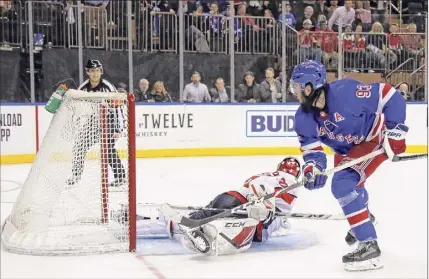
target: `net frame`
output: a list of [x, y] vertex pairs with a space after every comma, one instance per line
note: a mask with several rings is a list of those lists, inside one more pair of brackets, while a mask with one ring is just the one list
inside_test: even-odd
[[[101, 205], [100, 220], [96, 221], [90, 220], [81, 220], [75, 224], [68, 224], [56, 227], [53, 231], [46, 229], [42, 235], [39, 231], [32, 232], [20, 231], [11, 220], [18, 203], [25, 193], [26, 187], [32, 186], [27, 184], [34, 168], [39, 161], [43, 150], [49, 147], [49, 143], [42, 143], [28, 177], [10, 215], [5, 221], [1, 228], [1, 239], [4, 248], [10, 252], [34, 255], [79, 255], [115, 252], [134, 252], [136, 248], [136, 165], [135, 122], [135, 99], [133, 94], [117, 93], [105, 93], [97, 92], [91, 93], [75, 90], [68, 90], [58, 111], [64, 106], [65, 100], [94, 101], [99, 102], [100, 152], [101, 194]], [[128, 194], [127, 203], [119, 205], [126, 212], [127, 228], [121, 227], [121, 232], [129, 234], [127, 238], [119, 240], [115, 232], [114, 223], [109, 215], [109, 198], [108, 175], [108, 149], [107, 145], [108, 123], [108, 106], [106, 100], [117, 101], [125, 107], [127, 111], [127, 157], [128, 167], [126, 188]], [[88, 241], [89, 245], [82, 245], [70, 243], [57, 243], [58, 235], [69, 236], [77, 242], [81, 241], [85, 243], [89, 238], [101, 244], [93, 245], [94, 241]], [[50, 127], [54, 121], [55, 115], [51, 122]]]

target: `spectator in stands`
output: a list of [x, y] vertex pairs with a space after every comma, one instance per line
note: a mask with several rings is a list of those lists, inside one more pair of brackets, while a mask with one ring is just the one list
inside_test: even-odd
[[327, 18], [331, 18], [333, 14], [338, 7], [338, 0], [329, 0], [330, 4], [327, 11]]
[[368, 36], [368, 48], [370, 52], [368, 54], [371, 60], [377, 63], [381, 69], [385, 69], [389, 64], [395, 62], [397, 58], [393, 52], [389, 50], [386, 44], [387, 40], [386, 33], [385, 35], [383, 25], [379, 22], [375, 22], [372, 26], [370, 33]]
[[183, 14], [186, 15], [192, 14], [196, 9], [196, 3], [193, 1], [185, 0], [181, 0], [183, 1], [173, 1], [171, 4], [171, 9], [176, 13], [178, 12], [179, 8], [179, 3], [182, 3], [183, 5]]
[[355, 2], [356, 10], [355, 8], [356, 16], [356, 23], [361, 24], [365, 32], [370, 30], [371, 28], [372, 18], [370, 6], [370, 2], [368, 1], [357, 1]]
[[368, 70], [369, 74], [375, 72], [371, 69], [367, 53], [366, 47], [367, 45], [366, 41], [366, 37], [363, 33], [362, 35], [363, 30], [363, 26], [359, 24], [355, 26], [354, 41], [356, 52], [355, 58], [358, 62], [354, 69], [358, 69], [361, 64], [362, 68], [357, 71], [365, 70]]
[[214, 88], [211, 88], [209, 92], [211, 97], [212, 102], [229, 102], [230, 100], [225, 87], [224, 80], [223, 78], [219, 77], [218, 77], [214, 85]]
[[264, 12], [267, 8], [268, 9], [276, 16], [278, 15], [278, 7], [276, 1], [248, 1], [248, 4], [247, 11], [249, 15], [260, 17], [264, 16]]
[[270, 67], [265, 70], [266, 79], [262, 82], [260, 86], [261, 98], [262, 102], [270, 102], [274, 103], [281, 102], [282, 98], [281, 88], [281, 84], [280, 81], [276, 80], [274, 77], [274, 69]]
[[402, 82], [397, 88], [399, 92], [400, 92], [403, 97], [405, 101], [413, 101], [414, 97], [413, 99], [411, 95], [409, 92], [409, 84], [406, 82]]
[[310, 19], [306, 19], [303, 24], [304, 29], [300, 30], [297, 35], [299, 47], [294, 53], [300, 58], [300, 61], [305, 61], [306, 59], [310, 59], [314, 60], [321, 61], [322, 54], [322, 50], [316, 47], [316, 41], [312, 32], [311, 29], [313, 27]]
[[152, 97], [149, 92], [149, 81], [146, 79], [141, 79], [139, 83], [139, 87], [136, 91], [134, 95], [135, 95], [136, 102], [151, 102], [153, 101]]
[[319, 28], [320, 30], [320, 23], [326, 21], [327, 23], [327, 19], [325, 15], [321, 14], [320, 14], [317, 19], [316, 30], [316, 32]]
[[225, 51], [225, 48], [223, 36], [223, 25], [222, 21], [223, 19], [223, 15], [219, 13], [219, 7], [218, 3], [214, 2], [210, 4], [210, 8], [209, 17], [207, 17], [207, 21], [208, 29], [206, 38], [207, 37], [208, 37], [210, 41], [210, 49], [213, 51]]
[[248, 14], [254, 16], [262, 16], [263, 14], [263, 9], [264, 9], [262, 1], [248, 1], [247, 9], [246, 9]]
[[[295, 94], [292, 93], [288, 88], [288, 83], [287, 74], [286, 76], [286, 102], [298, 102], [297, 98], [296, 98]], [[281, 86], [282, 84], [282, 79], [283, 75], [282, 72], [279, 72], [278, 77], [275, 79], [280, 82]]]
[[194, 71], [191, 77], [192, 82], [186, 85], [184, 89], [183, 96], [183, 101], [188, 102], [210, 102], [211, 98], [206, 85], [200, 82], [201, 80], [201, 76], [199, 72], [195, 71]]
[[[85, 28], [86, 32], [84, 32], [86, 39], [86, 47], [97, 46], [105, 46], [105, 37], [107, 18], [106, 6], [108, 5], [110, 0], [83, 0], [84, 8]], [[98, 38], [98, 43], [93, 42], [93, 38]], [[97, 30], [97, 37], [93, 31], [92, 30]]]
[[260, 85], [255, 82], [255, 78], [253, 73], [249, 71], [244, 74], [243, 83], [238, 86], [237, 95], [237, 101], [240, 102], [245, 102], [252, 103], [261, 102]]
[[309, 21], [311, 22], [311, 26], [310, 31], [314, 31], [315, 29], [315, 25], [316, 23], [314, 17], [314, 11], [312, 6], [306, 6], [304, 10], [304, 18], [300, 21], [297, 24], [297, 30], [300, 30], [304, 28], [304, 22], [308, 22]]
[[402, 47], [401, 38], [399, 34], [398, 35], [399, 28], [397, 24], [394, 23], [390, 25], [388, 36], [388, 41], [389, 49], [395, 53], [397, 55], [398, 59], [398, 64], [404, 62], [401, 55], [402, 51]]
[[18, 30], [18, 28], [21, 28], [18, 23], [18, 14], [12, 0], [1, 0], [0, 3], [0, 46], [4, 48], [10, 48], [10, 45], [8, 43], [15, 43], [19, 41], [17, 32], [12, 31], [14, 30]]
[[[267, 9], [265, 9], [264, 12], [264, 17], [265, 19], [263, 21], [263, 29], [268, 30], [274, 28], [276, 22], [272, 13], [271, 10]], [[274, 34], [273, 32], [272, 34]]]
[[[282, 77], [283, 75], [281, 71], [280, 71], [276, 79], [277, 80], [281, 83], [282, 83]], [[287, 81], [287, 77], [286, 75], [286, 79]]]
[[219, 11], [222, 13], [226, 11], [228, 9], [229, 5], [229, 1], [227, 0], [219, 0], [211, 2], [213, 3], [217, 2], [217, 3], [219, 7]]
[[289, 1], [292, 5], [292, 9], [295, 16], [297, 20], [297, 22], [301, 22], [302, 23], [304, 19], [305, 8], [309, 6], [313, 7], [316, 1], [310, 1], [302, 0], [298, 1], [294, 0], [295, 1]]
[[238, 21], [238, 28], [239, 32], [237, 34], [240, 40], [240, 50], [248, 52], [253, 50], [253, 46], [256, 44], [257, 46], [260, 42], [256, 39], [260, 37], [256, 35], [261, 29], [261, 27], [255, 23], [254, 18], [250, 16], [246, 13], [246, 6], [243, 4], [239, 5], [237, 15], [239, 16]]
[[206, 21], [207, 17], [203, 16], [203, 10], [202, 6], [197, 6], [197, 9], [193, 12], [192, 16], [188, 17], [185, 23], [185, 29], [187, 25], [187, 29], [185, 31], [185, 50], [195, 50], [199, 52], [209, 52], [210, 50], [209, 44], [206, 38], [205, 32], [207, 31], [208, 26]]
[[286, 3], [286, 13], [284, 14], [280, 14], [278, 18], [278, 22], [282, 23], [283, 19], [287, 20], [286, 21], [286, 24], [294, 28], [295, 28], [296, 23], [296, 19], [294, 15], [291, 12], [291, 5], [288, 3]]
[[118, 92], [127, 92], [127, 86], [124, 82], [120, 82], [117, 87]]
[[260, 42], [260, 48], [256, 49], [263, 52], [272, 53], [273, 47], [273, 41], [275, 40], [276, 32], [275, 28], [276, 24], [276, 22], [272, 13], [270, 9], [265, 9], [264, 13], [264, 17], [262, 20], [261, 25], [261, 29], [259, 33]]
[[337, 8], [332, 15], [329, 20], [329, 25], [328, 23], [329, 29], [335, 30], [333, 31], [338, 32], [339, 28], [339, 24], [342, 24], [343, 27], [348, 24], [352, 25], [355, 19], [355, 11], [352, 7], [352, 1], [348, 0], [344, 2], [344, 6], [340, 7]]
[[[337, 68], [337, 62], [338, 56], [337, 49], [338, 43], [337, 34], [332, 30], [328, 28], [328, 24], [326, 20], [320, 22], [320, 29], [316, 29], [315, 38], [317, 42], [317, 46], [320, 47], [323, 52], [322, 55], [325, 66], [329, 69], [333, 69]], [[324, 15], [320, 15], [324, 17]]]
[[328, 18], [329, 10], [327, 6], [325, 4], [326, 1], [324, 0], [317, 0], [313, 7], [314, 12], [314, 16], [317, 18], [320, 16], [318, 15], [323, 15], [327, 18]]
[[171, 96], [169, 94], [166, 90], [163, 82], [161, 81], [156, 81], [153, 88], [151, 94], [152, 99], [156, 102], [172, 102]]
[[402, 35], [401, 38], [402, 44], [404, 48], [405, 55], [404, 59], [413, 58], [417, 61], [419, 61], [421, 56], [424, 55], [424, 48], [422, 39], [420, 34], [416, 34], [417, 28], [415, 24], [411, 23], [412, 24], [408, 24], [407, 29], [407, 34]]
[[384, 68], [385, 60], [383, 48], [385, 48], [385, 35], [383, 30], [383, 26], [379, 21], [373, 23], [371, 29], [370, 33], [367, 37], [367, 42], [368, 56], [371, 62], [375, 68]]
[[355, 30], [355, 34], [352, 33], [352, 26], [349, 24], [345, 26], [343, 37], [343, 45], [344, 55], [343, 57], [345, 66], [344, 68], [348, 71], [355, 72], [359, 72], [366, 58], [365, 51], [366, 44], [365, 43], [365, 38], [362, 34], [362, 25], [357, 25]]

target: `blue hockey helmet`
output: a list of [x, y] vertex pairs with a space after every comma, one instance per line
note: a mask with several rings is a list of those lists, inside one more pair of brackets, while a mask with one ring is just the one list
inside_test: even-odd
[[296, 66], [295, 67], [292, 72], [291, 76], [290, 85], [290, 89], [291, 93], [297, 95], [302, 93], [307, 85], [310, 84], [312, 88], [312, 91], [316, 90], [322, 87], [326, 84], [327, 74], [325, 66], [321, 63], [317, 61], [312, 60], [308, 60]]

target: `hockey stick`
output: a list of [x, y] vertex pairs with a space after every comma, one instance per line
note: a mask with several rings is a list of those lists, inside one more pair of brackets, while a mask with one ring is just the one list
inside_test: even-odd
[[411, 160], [427, 158], [428, 156], [428, 154], [426, 153], [424, 154], [417, 154], [413, 155], [401, 156], [395, 155], [392, 160], [392, 162], [398, 162]]
[[[227, 209], [220, 213], [213, 216], [198, 220], [191, 219], [187, 217], [178, 215], [178, 212], [175, 212], [172, 207], [167, 204], [163, 204], [161, 207], [161, 211], [167, 216], [168, 216], [175, 222], [189, 228], [196, 228], [213, 221], [217, 219], [227, 217], [239, 211], [246, 210], [248, 207], [280, 195], [281, 193], [288, 192], [292, 190], [302, 186], [305, 182], [303, 180], [290, 186], [284, 188], [279, 191], [272, 193], [266, 195], [257, 200], [251, 201], [231, 209]], [[384, 149], [382, 148], [366, 155], [355, 159], [340, 165], [336, 167], [324, 172], [324, 175], [330, 175], [347, 168], [384, 153]]]
[[[302, 219], [323, 220], [346, 220], [345, 216], [341, 214], [331, 214], [309, 213], [292, 213], [276, 212], [273, 216], [292, 218]], [[180, 210], [198, 210], [219, 211], [224, 211], [224, 209], [197, 207], [173, 206], [169, 206], [173, 209]], [[137, 220], [149, 220], [152, 218], [150, 217], [137, 214]], [[247, 211], [242, 210], [233, 213], [239, 215], [248, 215]]]
[[[324, 214], [304, 213], [289, 213], [277, 212], [273, 215], [275, 216], [291, 218], [303, 219], [322, 220], [345, 220], [346, 218], [344, 215], [340, 214]], [[246, 215], [247, 217], [248, 213], [249, 212], [243, 210], [235, 212], [235, 214]]]
[[[345, 220], [346, 218], [341, 214], [332, 214], [310, 213], [293, 213], [275, 212], [274, 214], [275, 216], [291, 218], [307, 219], [326, 220]], [[169, 205], [172, 209], [179, 210], [183, 210], [198, 211], [202, 210], [211, 211], [217, 211], [221, 212], [226, 209], [214, 208], [210, 208], [202, 206], [187, 206]], [[163, 206], [161, 204], [149, 203], [143, 204], [138, 204], [144, 206], [159, 207]], [[150, 217], [141, 215], [137, 215], [139, 220], [147, 220], [151, 219]], [[234, 214], [243, 215], [248, 215], [248, 211], [238, 211]]]

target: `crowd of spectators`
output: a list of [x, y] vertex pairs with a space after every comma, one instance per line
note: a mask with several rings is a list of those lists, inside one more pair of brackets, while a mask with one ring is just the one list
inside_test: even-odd
[[[275, 103], [282, 102], [283, 98], [282, 93], [282, 82], [281, 75], [275, 77], [275, 71], [272, 67], [268, 67], [265, 71], [265, 78], [258, 83], [254, 73], [249, 71], [244, 74], [243, 78], [238, 87], [234, 91], [234, 98], [233, 102], [244, 102], [251, 103], [264, 102]], [[225, 86], [223, 77], [218, 77], [212, 85], [207, 86], [201, 79], [201, 74], [195, 70], [190, 77], [191, 82], [186, 85], [183, 91], [183, 102], [212, 102], [219, 103], [231, 102], [231, 86]], [[172, 98], [165, 89], [161, 81], [156, 81], [152, 89], [150, 89], [150, 82], [146, 79], [141, 79], [138, 88], [134, 93], [137, 102], [166, 102], [179, 101], [179, 99]], [[298, 101], [293, 95], [288, 93], [286, 96], [286, 101], [293, 102]]]
[[[287, 50], [287, 69], [306, 59], [313, 59], [323, 62], [328, 70], [337, 71], [339, 59], [343, 59], [345, 71], [388, 72], [400, 66], [405, 70], [414, 70], [424, 65], [424, 17], [419, 13], [427, 7], [427, 1], [402, 1], [402, 5], [412, 16], [403, 16], [404, 22], [402, 28], [387, 15], [388, 1], [372, 0], [363, 0], [350, 1], [346, 0], [254, 1], [242, 1], [234, 0], [235, 17], [233, 21], [235, 51], [239, 52], [280, 54], [283, 47]], [[228, 48], [229, 31], [230, 1], [222, 0], [193, 0], [173, 1], [165, 0], [155, 1], [141, 0], [132, 2], [132, 10], [134, 18], [140, 18], [136, 22], [136, 41], [150, 40], [151, 44], [161, 44], [167, 42], [167, 48], [176, 43], [172, 38], [176, 36], [178, 24], [167, 15], [176, 15], [181, 4], [185, 17], [185, 50], [204, 52], [227, 52]], [[126, 22], [126, 7], [124, 1], [102, 0], [81, 0], [85, 7], [82, 11], [84, 20], [83, 28], [92, 30], [84, 33], [85, 46], [93, 46], [93, 40], [106, 41], [104, 28], [127, 30], [124, 26], [120, 27], [120, 22]], [[282, 99], [280, 81], [273, 77], [280, 73], [279, 67], [266, 69], [266, 77], [256, 77], [250, 72], [246, 73], [243, 83], [235, 90], [235, 100], [253, 102], [276, 102]], [[210, 101], [223, 102], [230, 101], [230, 88], [225, 88], [224, 79], [220, 76], [210, 88], [201, 83], [199, 73], [195, 72], [192, 76], [192, 82], [184, 88], [185, 101]], [[141, 80], [140, 87], [142, 101], [156, 102], [172, 100], [161, 81], [156, 81], [151, 92], [146, 93], [149, 81]], [[0, 0], [0, 18], [3, 22], [23, 14], [18, 11], [17, 7], [25, 8], [25, 0]], [[76, 24], [76, 15], [70, 7], [75, 4], [77, 0], [52, 0], [66, 7], [57, 16], [66, 17], [64, 24]], [[284, 20], [287, 26], [287, 44], [282, 46], [274, 36], [279, 35], [278, 30]], [[11, 34], [0, 28], [0, 40], [6, 45]], [[144, 38], [143, 26], [149, 26], [146, 31], [150, 34]], [[98, 29], [98, 36], [92, 36], [93, 29]], [[258, 85], [254, 79], [258, 79], [262, 82]], [[151, 15], [145, 18], [140, 14]], [[286, 5], [284, 14], [282, 4]]]

